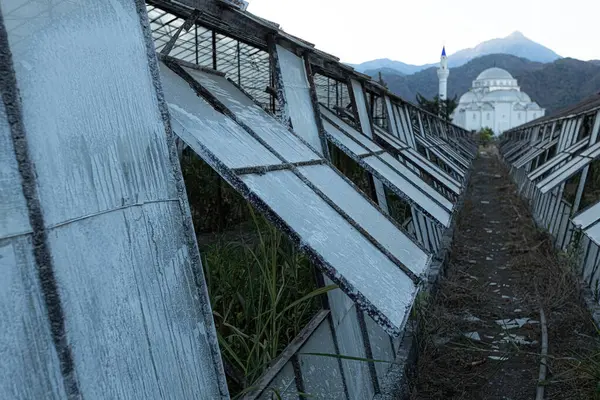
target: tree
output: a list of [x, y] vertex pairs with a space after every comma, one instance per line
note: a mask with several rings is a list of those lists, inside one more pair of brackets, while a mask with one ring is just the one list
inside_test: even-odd
[[479, 133], [479, 140], [482, 145], [488, 145], [492, 141], [494, 137], [494, 133], [492, 129], [488, 127], [483, 127]]
[[430, 113], [438, 115], [446, 121], [451, 123], [451, 114], [456, 108], [458, 104], [456, 95], [452, 98], [440, 101], [438, 94], [431, 100], [429, 100], [417, 92], [417, 101], [419, 106]]

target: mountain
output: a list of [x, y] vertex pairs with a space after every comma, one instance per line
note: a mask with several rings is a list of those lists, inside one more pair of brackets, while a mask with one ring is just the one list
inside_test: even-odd
[[534, 61], [545, 63], [552, 62], [562, 57], [550, 49], [527, 38], [521, 32], [517, 31], [504, 38], [498, 39], [493, 39], [479, 44], [473, 48], [461, 50], [449, 56], [448, 61], [449, 67], [454, 67], [463, 65], [473, 59], [484, 55], [495, 54], [508, 54]]
[[[471, 88], [473, 80], [484, 70], [495, 66], [506, 70], [517, 79], [522, 91], [526, 92], [532, 99], [545, 108], [547, 115], [574, 103], [600, 90], [600, 62], [586, 62], [569, 58], [559, 59], [550, 63], [533, 62], [527, 59], [505, 54], [493, 54], [476, 58], [459, 67], [451, 68], [448, 83], [448, 97], [460, 96]], [[382, 77], [391, 91], [410, 101], [415, 101], [417, 92], [430, 99], [438, 93], [438, 80], [435, 66], [410, 75], [402, 75], [389, 70], [382, 71]], [[373, 76], [377, 77], [377, 71], [373, 71]]]
[[[478, 57], [491, 54], [507, 54], [528, 59], [528, 60], [545, 63], [552, 62], [560, 58], [560, 56], [550, 49], [527, 38], [520, 31], [515, 31], [507, 37], [489, 40], [479, 44], [473, 48], [464, 49], [448, 56], [448, 63], [449, 67], [458, 67]], [[350, 65], [360, 72], [385, 68], [395, 69], [403, 74], [409, 75], [431, 67], [437, 66], [437, 62], [435, 63], [418, 66], [388, 59], [380, 59], [365, 62], [360, 64]]]
[[402, 74], [408, 75], [417, 72], [423, 68], [423, 66], [410, 65], [405, 63], [384, 58], [385, 59], [378, 59], [365, 62], [357, 65], [355, 64], [347, 64], [354, 68], [358, 71], [364, 73], [368, 73], [368, 71], [376, 71], [382, 69], [389, 69], [394, 70]]

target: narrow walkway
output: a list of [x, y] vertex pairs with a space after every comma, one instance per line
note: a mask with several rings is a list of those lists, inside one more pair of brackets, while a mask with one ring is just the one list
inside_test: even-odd
[[420, 350], [412, 399], [535, 399], [539, 371], [541, 342], [540, 307], [544, 307], [548, 320], [550, 353], [549, 370], [546, 385], [546, 399], [593, 399], [600, 374], [600, 357], [597, 364], [587, 361], [592, 351], [599, 354], [590, 315], [580, 302], [575, 280], [569, 268], [568, 257], [558, 257], [553, 250], [549, 237], [535, 229], [525, 205], [517, 196], [504, 167], [497, 158], [494, 147], [482, 152], [475, 162], [466, 201], [459, 219], [448, 272], [431, 303], [420, 311], [421, 325]]

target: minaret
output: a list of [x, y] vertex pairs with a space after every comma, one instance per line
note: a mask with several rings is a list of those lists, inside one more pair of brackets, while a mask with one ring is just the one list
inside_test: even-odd
[[439, 100], [447, 100], [447, 80], [449, 75], [449, 71], [447, 62], [447, 58], [445, 50], [445, 46], [444, 45], [441, 55], [440, 63], [440, 67], [438, 68], [437, 73], [439, 81]]

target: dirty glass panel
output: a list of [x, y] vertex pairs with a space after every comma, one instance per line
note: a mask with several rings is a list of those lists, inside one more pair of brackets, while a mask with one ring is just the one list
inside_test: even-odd
[[78, 383], [82, 398], [161, 398], [166, 393], [182, 398], [220, 398], [226, 395], [214, 329], [206, 292], [202, 290], [202, 272], [198, 262], [192, 267], [192, 261], [199, 258], [192, 234], [184, 228], [185, 209], [180, 201], [175, 167], [170, 159], [166, 133], [148, 58], [150, 43], [146, 42], [135, 2], [122, 0], [106, 2], [92, 0], [35, 2], [2, 0], [2, 12], [7, 29], [22, 106], [22, 116], [31, 159], [36, 171], [36, 183], [42, 211], [48, 227], [48, 240], [69, 343], [72, 348]]
[[3, 101], [0, 101], [0, 272], [0, 352], [2, 358], [0, 362], [0, 399], [66, 399], [59, 362], [51, 336], [45, 304], [39, 284], [37, 269], [33, 254], [33, 245], [31, 241], [31, 228], [28, 216], [28, 211], [21, 186], [22, 181], [19, 172]]
[[321, 112], [324, 117], [330, 120], [341, 128], [349, 136], [353, 138], [360, 143], [365, 147], [371, 151], [379, 151], [383, 149], [363, 134], [359, 132], [336, 115], [328, 109], [323, 106], [320, 106]]
[[170, 169], [163, 167], [169, 163], [163, 122], [158, 111], [154, 86], [147, 64], [147, 55], [137, 13], [130, 2], [103, 3], [89, 0], [80, 2], [39, 2], [4, 0], [2, 4], [4, 19], [10, 21], [7, 27], [22, 103], [23, 119], [29, 142], [30, 157], [35, 160], [39, 183], [39, 194], [46, 222], [53, 225], [75, 217], [83, 216], [142, 201], [157, 200], [176, 196], [176, 191]]
[[[351, 357], [366, 358], [365, 346], [358, 318], [356, 307], [352, 307], [344, 316], [336, 330], [340, 354]], [[374, 395], [374, 390], [372, 378], [370, 373], [369, 364], [365, 362], [346, 359], [341, 359], [345, 375], [350, 399], [357, 400], [372, 399]]]
[[310, 144], [319, 154], [323, 154], [318, 128], [315, 119], [315, 113], [310, 94], [310, 87], [307, 78], [304, 60], [288, 50], [278, 45], [277, 44], [276, 49], [278, 55], [285, 93], [286, 97], [288, 114], [292, 121], [294, 132]]
[[337, 354], [332, 331], [329, 323], [329, 319], [325, 319], [312, 334], [305, 344], [301, 348], [299, 352], [298, 359], [303, 382], [305, 386], [304, 391], [308, 395], [308, 398], [325, 399], [346, 399], [343, 382], [338, 360], [332, 357], [303, 354], [308, 353]]
[[396, 331], [401, 329], [416, 292], [414, 284], [403, 272], [322, 199], [290, 171], [276, 171], [261, 175], [246, 175], [241, 178], [251, 190], [258, 194], [302, 239], [305, 244], [320, 254], [335, 271], [329, 271], [328, 275], [336, 282], [343, 278], [353, 287], [348, 294], [351, 296], [361, 294], [372, 304], [375, 312], [388, 319]]
[[189, 84], [160, 62], [160, 74], [166, 101], [168, 105], [174, 132], [191, 147], [196, 149], [200, 145], [207, 148], [230, 168], [237, 168], [280, 164], [282, 162], [240, 126], [222, 113], [218, 112], [202, 98], [197, 96]]
[[[50, 238], [56, 264], [61, 266], [56, 273], [57, 282], [62, 289], [68, 332], [78, 332], [69, 338], [82, 387], [89, 398], [120, 398], [126, 392], [129, 398], [161, 398], [161, 393], [168, 393], [175, 398], [220, 398], [216, 385], [217, 373], [208, 350], [210, 337], [203, 324], [202, 305], [198, 302], [195, 290], [196, 280], [191, 270], [189, 248], [184, 245], [186, 238], [181, 229], [182, 222], [179, 201], [153, 203], [107, 213], [57, 228], [51, 232]], [[86, 251], [80, 252], [70, 251], [74, 243]], [[132, 375], [136, 379], [122, 379]]]
[[401, 176], [393, 169], [376, 156], [372, 156], [364, 159], [365, 162], [381, 174], [386, 179], [419, 206], [425, 210], [444, 226], [448, 226], [450, 221], [450, 215], [449, 211], [431, 199], [415, 186], [408, 179]]
[[[392, 362], [395, 360], [395, 355], [390, 336], [384, 331], [367, 315], [363, 314], [370, 342], [373, 359], [380, 360], [384, 360]], [[383, 385], [387, 371], [391, 365], [390, 363], [380, 362], [374, 362], [376, 373], [380, 386]]]
[[374, 126], [374, 132], [376, 136], [380, 138], [393, 148], [398, 150], [403, 149], [408, 147], [407, 145], [403, 143], [397, 138], [391, 135], [387, 132], [381, 128], [377, 126]]
[[515, 164], [515, 168], [520, 168], [540, 155], [545, 151], [554, 145], [558, 143], [558, 139], [555, 139], [551, 141], [542, 146], [541, 148], [537, 149], [533, 149], [531, 154], [525, 156], [520, 160], [518, 160]]
[[350, 186], [335, 172], [327, 166], [309, 166], [299, 168], [300, 172], [305, 176], [318, 188], [368, 232], [389, 251], [410, 269], [418, 275], [426, 270], [428, 259], [428, 255], [403, 233], [399, 230], [360, 194]]
[[553, 158], [536, 169], [529, 174], [528, 177], [532, 181], [537, 179], [545, 173], [549, 171], [556, 166], [570, 157], [569, 153], [560, 153], [553, 157]]
[[586, 230], [586, 234], [597, 244], [600, 245], [600, 223], [596, 223], [596, 224]]
[[419, 145], [424, 146], [428, 150], [434, 155], [445, 163], [459, 175], [464, 177], [465, 173], [466, 167], [462, 165], [457, 165], [454, 161], [450, 159], [451, 157], [445, 154], [432, 143], [426, 139], [418, 136], [417, 135], [416, 140]]
[[[289, 360], [286, 364], [269, 385], [263, 392], [259, 398], [259, 400], [296, 400], [299, 398], [298, 393], [301, 392], [297, 389], [295, 381], [295, 372], [292, 364]], [[276, 392], [272, 389], [277, 389], [277, 392]]]
[[396, 158], [388, 153], [385, 153], [379, 156], [382, 160], [401, 174], [407, 179], [416, 187], [440, 204], [449, 211], [452, 211], [454, 206], [451, 202], [430, 186], [423, 181], [418, 175], [403, 164]]
[[277, 120], [268, 114], [251, 99], [243, 93], [224, 77], [197, 70], [191, 69], [186, 67], [185, 70], [197, 81], [207, 89], [230, 109], [240, 121], [247, 125], [288, 162], [300, 162], [320, 159], [320, 156], [307, 146], [296, 136]]
[[583, 211], [571, 219], [576, 226], [580, 226], [585, 229], [590, 225], [599, 220], [600, 220], [600, 202], [596, 204]]
[[408, 149], [404, 151], [403, 150], [402, 155], [410, 160], [443, 184], [449, 189], [455, 193], [460, 195], [460, 183], [450, 176], [432, 165], [431, 161], [426, 159], [413, 149]]
[[369, 154], [370, 151], [357, 143], [344, 133], [330, 123], [325, 119], [323, 119], [323, 124], [326, 131], [330, 136], [336, 140], [354, 154], [359, 155]]
[[538, 187], [542, 193], [545, 193], [552, 189], [589, 164], [597, 157], [600, 156], [600, 143], [598, 146], [594, 146], [586, 151], [582, 152], [580, 156], [576, 156], [565, 164], [552, 173], [547, 177], [538, 183]]
[[470, 167], [469, 161], [459, 154], [448, 144], [441, 139], [434, 136], [428, 135], [427, 137], [431, 142], [435, 146], [439, 147], [440, 150], [446, 153], [455, 160], [466, 168]]

